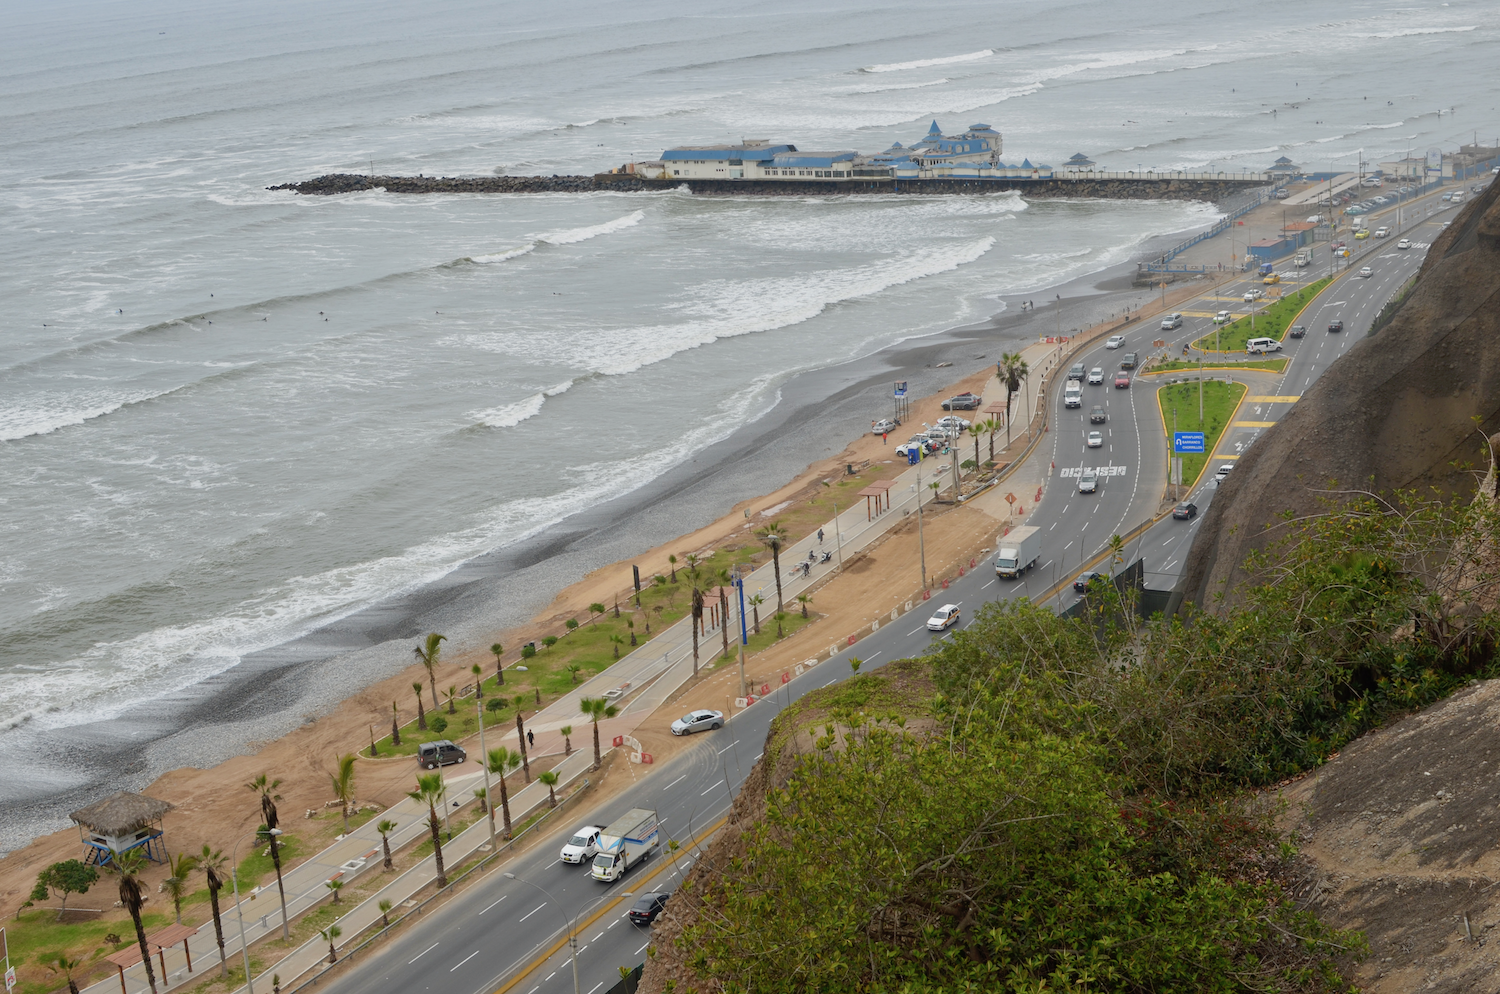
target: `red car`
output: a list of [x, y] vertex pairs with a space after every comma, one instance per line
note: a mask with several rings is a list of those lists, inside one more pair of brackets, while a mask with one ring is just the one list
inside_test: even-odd
[[1128, 388], [1130, 385], [1130, 379], [1127, 373], [1121, 372], [1115, 376], [1114, 384], [1116, 388]]

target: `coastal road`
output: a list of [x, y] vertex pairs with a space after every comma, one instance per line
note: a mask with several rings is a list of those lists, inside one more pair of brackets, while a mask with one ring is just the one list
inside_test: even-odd
[[[1053, 484], [1026, 522], [1044, 529], [1040, 566], [1018, 581], [999, 582], [987, 563], [933, 594], [929, 607], [956, 602], [963, 612], [959, 625], [942, 634], [926, 631], [928, 611], [919, 606], [782, 687], [780, 692], [732, 717], [722, 730], [704, 734], [683, 754], [655, 769], [625, 796], [569, 821], [562, 830], [505, 865], [520, 881], [493, 873], [322, 987], [340, 994], [395, 994], [428, 990], [448, 994], [566, 994], [574, 984], [566, 947], [546, 955], [566, 934], [571, 915], [580, 920], [578, 961], [581, 993], [597, 994], [618, 980], [618, 968], [642, 963], [649, 934], [624, 918], [633, 901], [620, 895], [673, 889], [697, 856], [689, 851], [674, 868], [663, 851], [609, 887], [590, 880], [586, 867], [561, 864], [555, 855], [577, 824], [605, 824], [633, 806], [657, 809], [664, 838], [687, 841], [721, 820], [758, 757], [771, 720], [788, 699], [850, 676], [849, 657], [859, 656], [867, 669], [918, 654], [967, 625], [983, 602], [1021, 596], [1044, 599], [1108, 544], [1109, 538], [1149, 521], [1158, 509], [1166, 474], [1166, 446], [1150, 380], [1119, 390], [1111, 384], [1121, 356], [1134, 350], [1144, 360], [1153, 339], [1166, 338], [1171, 349], [1212, 329], [1207, 317], [1191, 317], [1173, 333], [1158, 332], [1154, 321], [1128, 329], [1126, 346], [1112, 351], [1100, 344], [1083, 352], [1085, 367], [1103, 366], [1106, 383], [1086, 388], [1082, 411], [1063, 409], [1060, 390], [1053, 399]], [[1358, 262], [1375, 270], [1373, 278], [1344, 277], [1306, 316], [1307, 338], [1287, 341], [1288, 366], [1272, 396], [1287, 398], [1299, 395], [1360, 337], [1390, 296], [1415, 271], [1440, 228], [1441, 217], [1407, 233], [1416, 244], [1410, 251], [1396, 251], [1394, 237], [1378, 252]], [[1152, 588], [1172, 585], [1198, 525], [1166, 518], [1127, 547], [1128, 560], [1144, 557]], [[1221, 442], [1210, 465], [1241, 454], [1291, 403], [1285, 400], [1244, 404], [1233, 428]], [[1097, 403], [1107, 411], [1105, 446], [1087, 449], [1088, 412]], [[1106, 470], [1098, 495], [1078, 495], [1075, 472], [1086, 467]], [[1236, 299], [1251, 282], [1245, 278], [1227, 280], [1206, 296]], [[1192, 494], [1201, 509], [1212, 500], [1212, 483]], [[1342, 335], [1327, 334], [1326, 323], [1337, 317], [1346, 323]], [[1063, 607], [1074, 599], [1069, 589], [1052, 600]], [[1183, 307], [1208, 313], [1215, 300]]]

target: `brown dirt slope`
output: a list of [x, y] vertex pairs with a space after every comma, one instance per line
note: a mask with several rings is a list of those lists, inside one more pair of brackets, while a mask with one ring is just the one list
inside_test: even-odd
[[1391, 994], [1419, 990], [1438, 992], [1496, 992], [1500, 990], [1500, 854], [1495, 843], [1500, 814], [1496, 788], [1500, 772], [1500, 680], [1478, 683], [1423, 712], [1359, 739], [1323, 768], [1290, 787], [1283, 827], [1298, 834], [1303, 895], [1329, 924], [1365, 930], [1371, 948], [1355, 979], [1368, 994]]
[[1240, 586], [1244, 557], [1276, 533], [1268, 530], [1285, 510], [1304, 512], [1330, 483], [1384, 490], [1434, 487], [1454, 493], [1473, 492], [1475, 466], [1482, 473], [1484, 437], [1500, 429], [1500, 183], [1493, 184], [1461, 211], [1430, 249], [1413, 292], [1388, 326], [1353, 346], [1241, 460], [1208, 511], [1187, 563], [1185, 595], [1200, 605], [1210, 605], [1218, 592]]

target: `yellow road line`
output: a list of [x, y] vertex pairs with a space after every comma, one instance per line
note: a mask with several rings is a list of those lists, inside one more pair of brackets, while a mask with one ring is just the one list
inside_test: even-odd
[[[645, 884], [661, 873], [673, 867], [680, 858], [692, 848], [708, 838], [728, 822], [727, 815], [703, 831], [698, 838], [683, 846], [675, 856], [664, 860], [646, 876], [633, 878], [634, 884]], [[565, 934], [544, 953], [515, 975], [512, 979], [495, 990], [492, 994], [504, 994], [520, 983], [567, 944], [569, 937]], [[625, 898], [621, 897], [607, 902], [587, 918], [577, 923], [573, 935], [582, 932], [609, 912], [617, 908]]]
[[1253, 403], [1295, 403], [1300, 400], [1300, 395], [1282, 395], [1278, 396], [1253, 396], [1248, 398], [1246, 402]]
[[1229, 454], [1217, 454], [1210, 460], [1215, 459], [1235, 460], [1239, 458], [1239, 454]]
[[1231, 427], [1244, 428], [1262, 428], [1274, 426], [1277, 422], [1267, 421], [1236, 421], [1231, 423]]

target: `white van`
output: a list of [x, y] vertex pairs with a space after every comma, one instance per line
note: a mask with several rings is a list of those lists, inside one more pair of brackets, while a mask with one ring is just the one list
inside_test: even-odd
[[1250, 339], [1246, 344], [1246, 354], [1264, 354], [1281, 350], [1283, 347], [1281, 342], [1274, 339], [1262, 337]]
[[1080, 408], [1082, 403], [1081, 394], [1081, 387], [1078, 381], [1074, 380], [1070, 380], [1066, 385], [1064, 399], [1066, 408]]

